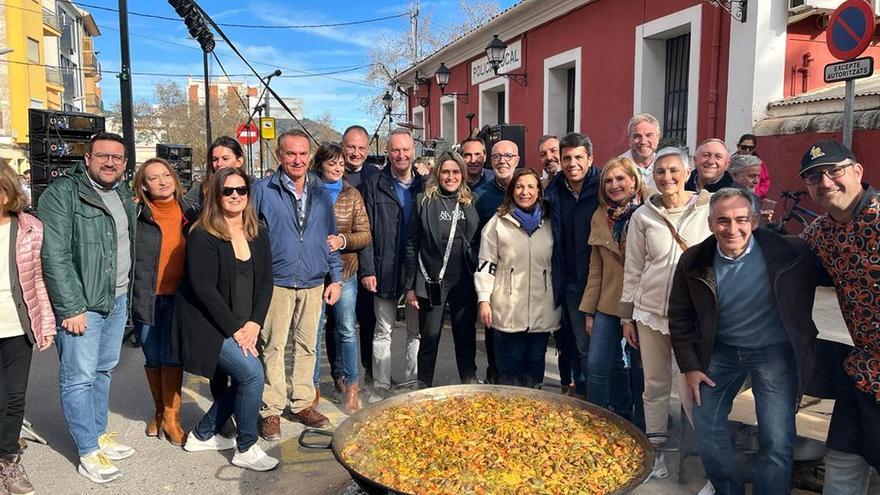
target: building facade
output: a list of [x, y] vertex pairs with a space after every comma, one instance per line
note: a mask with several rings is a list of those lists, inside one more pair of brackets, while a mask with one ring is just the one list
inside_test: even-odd
[[0, 9], [3, 25], [0, 29], [0, 53], [7, 52], [0, 56], [0, 118], [0, 157], [5, 158], [15, 169], [22, 171], [28, 168], [27, 148], [29, 141], [28, 109], [33, 108], [53, 110], [103, 112], [100, 100], [100, 69], [91, 38], [101, 34], [92, 16], [72, 3], [52, 0], [7, 0]]
[[[698, 0], [523, 0], [402, 72], [397, 80], [407, 94], [408, 118], [424, 141], [461, 142], [472, 130], [499, 123], [525, 124], [527, 148], [520, 153], [526, 165], [537, 166], [537, 140], [544, 134], [561, 135], [575, 130], [589, 135], [594, 144], [596, 163], [601, 164], [627, 150], [627, 122], [634, 113], [650, 112], [661, 121], [665, 138], [673, 137], [693, 151], [699, 142], [710, 137], [723, 138], [732, 149], [741, 134], [759, 131], [759, 153], [768, 163], [775, 182], [771, 194], [799, 185], [794, 176], [806, 143], [815, 139], [840, 135], [840, 123], [808, 127], [794, 125], [790, 115], [780, 117], [778, 106], [828, 89], [822, 79], [823, 65], [834, 60], [823, 41], [829, 13], [842, 2], [821, 0], [749, 1], [744, 23], [718, 6]], [[857, 155], [870, 157], [880, 145], [869, 118], [855, 132], [854, 149]], [[488, 63], [485, 50], [494, 35], [508, 45], [497, 75]], [[451, 71], [448, 84], [443, 92], [433, 76], [442, 62]], [[815, 112], [822, 109], [798, 106], [799, 112]], [[878, 55], [880, 48], [870, 47], [867, 55]], [[880, 177], [868, 166], [869, 177]], [[835, 114], [842, 114], [842, 102]]]

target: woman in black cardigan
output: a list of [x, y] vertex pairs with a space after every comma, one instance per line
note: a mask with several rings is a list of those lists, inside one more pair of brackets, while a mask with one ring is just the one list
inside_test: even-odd
[[[272, 259], [268, 233], [259, 223], [249, 202], [250, 178], [239, 168], [225, 168], [214, 174], [200, 215], [187, 241], [186, 277], [176, 297], [175, 325], [177, 349], [183, 367], [188, 372], [211, 378], [214, 403], [187, 439], [184, 449], [190, 452], [238, 448], [232, 460], [233, 465], [259, 471], [270, 470], [277, 466], [278, 460], [268, 456], [257, 444], [257, 425], [264, 383], [263, 369], [255, 346], [268, 309], [272, 291]], [[217, 434], [232, 414], [236, 417], [238, 428], [237, 438], [233, 440]], [[232, 386], [227, 385], [227, 376], [232, 378]]]

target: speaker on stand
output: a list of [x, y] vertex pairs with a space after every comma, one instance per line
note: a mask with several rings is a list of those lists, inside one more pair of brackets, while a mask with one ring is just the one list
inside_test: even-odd
[[170, 144], [156, 144], [156, 156], [169, 162], [175, 170], [179, 177], [184, 190], [189, 190], [192, 186], [192, 148], [184, 145]]

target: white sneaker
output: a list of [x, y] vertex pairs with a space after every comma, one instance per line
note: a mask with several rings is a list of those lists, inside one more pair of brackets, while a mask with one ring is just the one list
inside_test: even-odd
[[268, 471], [273, 469], [280, 463], [277, 459], [266, 454], [259, 445], [254, 444], [245, 452], [236, 451], [232, 459], [232, 464], [239, 467], [257, 471]]
[[697, 495], [715, 495], [716, 492], [714, 487], [711, 482], [712, 481], [707, 480], [705, 485], [700, 490]]
[[98, 437], [98, 443], [100, 448], [100, 452], [112, 461], [117, 461], [125, 459], [134, 455], [136, 451], [132, 447], [122, 444], [116, 440], [117, 432], [108, 432]]
[[232, 438], [228, 438], [218, 434], [213, 435], [212, 437], [206, 440], [201, 440], [197, 438], [192, 430], [188, 435], [183, 449], [188, 452], [211, 451], [219, 451], [233, 449], [236, 445], [236, 440]]
[[80, 462], [78, 468], [78, 473], [92, 481], [99, 484], [107, 483], [120, 477], [122, 473], [103, 452], [99, 450], [92, 454], [84, 457], [80, 457]]
[[659, 453], [655, 458], [652, 470], [649, 478], [655, 478], [660, 479], [668, 477], [670, 471], [668, 471], [663, 453]]

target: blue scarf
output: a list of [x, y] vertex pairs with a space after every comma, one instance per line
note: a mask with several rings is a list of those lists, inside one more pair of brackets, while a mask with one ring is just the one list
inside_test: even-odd
[[343, 188], [343, 180], [339, 180], [334, 182], [324, 181], [325, 189], [331, 197], [332, 202], [334, 205]]
[[539, 227], [542, 219], [542, 210], [540, 205], [536, 205], [533, 211], [530, 213], [524, 211], [518, 207], [515, 207], [512, 214], [520, 223], [522, 227], [530, 237]]

